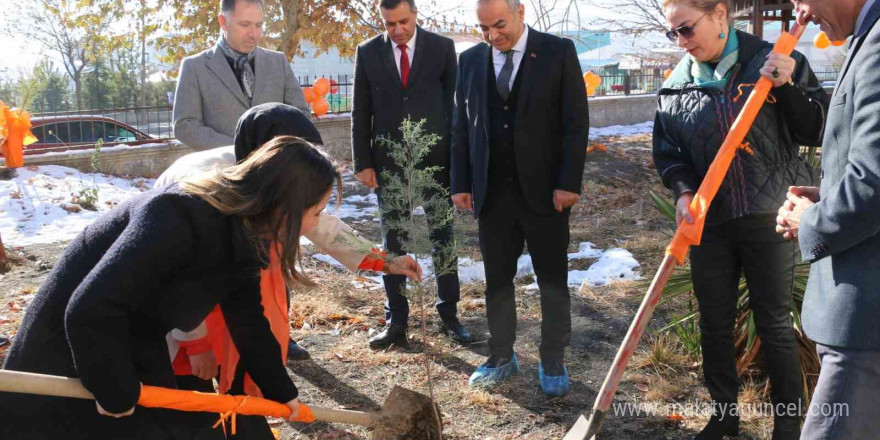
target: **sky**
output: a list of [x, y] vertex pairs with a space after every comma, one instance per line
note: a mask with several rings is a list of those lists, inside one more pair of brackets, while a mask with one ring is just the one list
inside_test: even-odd
[[[45, 50], [37, 43], [29, 42], [23, 38], [0, 33], [0, 77], [7, 78], [17, 76], [22, 69], [30, 69], [46, 56], [51, 58], [56, 56]], [[460, 23], [476, 24], [475, 10], [476, 6], [476, 0], [434, 0], [436, 7], [430, 6], [429, 0], [416, 0], [417, 4], [424, 4], [423, 9], [427, 9], [443, 11], [448, 18], [458, 17]], [[611, 13], [588, 5], [589, 0], [579, 0], [582, 4], [581, 17], [584, 22], [588, 22], [590, 17], [608, 17]], [[0, 0], [0, 11], [8, 11], [18, 9], [21, 3], [35, 0]], [[525, 6], [526, 22], [534, 21], [534, 12], [531, 6], [531, 0], [521, 0]], [[558, 1], [559, 5], [566, 2]], [[60, 63], [56, 63], [60, 68]]]

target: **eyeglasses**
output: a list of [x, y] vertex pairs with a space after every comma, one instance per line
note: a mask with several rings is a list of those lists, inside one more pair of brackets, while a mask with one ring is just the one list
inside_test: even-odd
[[697, 25], [707, 14], [703, 14], [700, 18], [695, 21], [693, 25], [687, 26], [681, 26], [677, 28], [672, 29], [665, 33], [666, 37], [672, 42], [676, 42], [679, 35], [687, 39], [693, 38], [694, 34], [694, 29]]

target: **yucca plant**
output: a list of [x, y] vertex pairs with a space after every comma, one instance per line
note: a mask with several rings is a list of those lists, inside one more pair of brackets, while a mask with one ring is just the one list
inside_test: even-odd
[[[676, 301], [682, 302], [682, 298], [687, 297], [689, 306], [688, 312], [673, 318], [670, 323], [657, 331], [675, 333], [684, 347], [692, 357], [699, 359], [700, 352], [698, 318], [698, 311], [695, 310], [692, 298], [693, 286], [689, 264], [678, 267], [670, 278], [664, 291], [660, 304]], [[808, 399], [815, 387], [820, 365], [815, 345], [804, 333], [800, 316], [809, 270], [809, 264], [799, 262], [795, 269], [791, 308], [792, 320], [799, 349], [803, 379], [804, 394]], [[761, 372], [761, 366], [755, 362], [761, 349], [761, 341], [757, 334], [754, 322], [754, 316], [749, 303], [749, 291], [744, 276], [740, 279], [734, 340], [737, 352], [737, 371], [740, 377], [753, 371]], [[672, 201], [651, 191], [650, 196], [656, 209], [669, 219], [675, 222], [675, 207]], [[769, 381], [764, 393], [769, 392]]]

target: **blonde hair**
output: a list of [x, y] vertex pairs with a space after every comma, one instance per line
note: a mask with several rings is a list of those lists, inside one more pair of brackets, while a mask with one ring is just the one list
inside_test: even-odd
[[[302, 285], [309, 286], [314, 284], [296, 269], [301, 257], [299, 239], [303, 215], [310, 208], [320, 203], [336, 181], [338, 190], [337, 202], [341, 196], [341, 177], [330, 158], [324, 151], [304, 140], [293, 136], [278, 136], [266, 143], [237, 165], [226, 168], [220, 168], [184, 179], [180, 184], [181, 189], [190, 194], [200, 197], [224, 215], [235, 216], [241, 220], [245, 235], [255, 248], [260, 259], [264, 265], [268, 265], [270, 251], [278, 253], [285, 279], [289, 286]], [[280, 249], [270, 249], [270, 242], [276, 243]]]
[[678, 5], [682, 4], [702, 11], [706, 13], [710, 13], [715, 11], [716, 7], [720, 4], [724, 5], [726, 10], [725, 19], [729, 22], [730, 6], [728, 0], [663, 0], [662, 9], [664, 10], [673, 5]]

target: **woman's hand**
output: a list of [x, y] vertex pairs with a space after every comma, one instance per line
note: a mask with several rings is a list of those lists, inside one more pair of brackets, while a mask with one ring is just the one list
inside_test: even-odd
[[296, 421], [295, 418], [299, 415], [300, 409], [300, 404], [298, 399], [294, 399], [286, 403], [287, 406], [291, 408], [291, 413], [287, 420], [290, 421]]
[[790, 56], [776, 53], [772, 53], [767, 56], [767, 60], [760, 71], [761, 75], [772, 82], [774, 88], [779, 87], [785, 84], [792, 82], [793, 73], [796, 66], [796, 61]]
[[[136, 405], [127, 411], [120, 413], [111, 413], [105, 410], [96, 399], [95, 404], [96, 402], [97, 412], [101, 415], [110, 417], [119, 418], [126, 417], [131, 415], [135, 412]], [[142, 392], [143, 388], [143, 384], [140, 382], [139, 386]]]
[[401, 275], [405, 275], [411, 280], [415, 282], [421, 281], [422, 275], [422, 270], [419, 264], [411, 257], [407, 255], [394, 258], [390, 264], [389, 263], [386, 270], [390, 274]]
[[188, 355], [192, 371], [192, 375], [204, 380], [211, 380], [217, 375], [218, 367], [218, 363], [212, 350], [209, 350], [203, 353], [191, 355]]
[[694, 220], [689, 210], [689, 206], [694, 198], [694, 193], [690, 192], [685, 192], [680, 195], [676, 202], [676, 226], [680, 225], [683, 219], [690, 224], [694, 222]]

